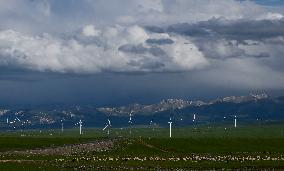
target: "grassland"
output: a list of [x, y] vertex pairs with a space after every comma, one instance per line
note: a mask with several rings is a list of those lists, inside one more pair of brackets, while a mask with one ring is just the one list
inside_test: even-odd
[[[59, 130], [50, 130], [40, 131], [36, 130], [28, 131], [8, 131], [0, 133], [0, 170], [105, 170], [172, 170], [237, 169], [237, 168], [254, 170], [269, 169], [284, 170], [284, 136], [283, 134], [284, 126], [278, 124], [276, 125], [251, 125], [241, 126], [237, 128], [222, 125], [208, 126], [201, 126], [186, 128], [177, 128], [173, 129], [173, 138], [168, 138], [169, 130], [165, 128], [153, 128], [111, 129], [109, 136], [100, 129], [91, 128], [83, 130], [83, 135], [79, 135], [78, 129], [68, 129], [63, 133]], [[69, 153], [64, 153], [64, 150], [69, 150]], [[55, 150], [55, 153], [50, 153], [51, 150]]]

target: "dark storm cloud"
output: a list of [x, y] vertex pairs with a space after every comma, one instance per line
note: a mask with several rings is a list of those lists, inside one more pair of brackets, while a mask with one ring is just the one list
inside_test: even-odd
[[254, 48], [260, 46], [261, 42], [255, 42], [249, 43], [244, 41], [244, 42], [234, 40], [234, 41], [227, 40], [223, 38], [224, 39], [213, 38], [215, 39], [209, 38], [198, 38], [200, 39], [195, 39], [194, 43], [198, 46], [199, 50], [203, 52], [206, 57], [216, 59], [240, 58], [264, 58], [271, 57], [271, 52], [268, 48], [265, 52], [261, 51], [260, 52], [256, 51], [252, 53], [249, 52], [249, 48], [253, 47]]
[[246, 53], [245, 50], [241, 49], [237, 46], [235, 44], [231, 44], [227, 42], [227, 41], [223, 39], [221, 40], [216, 39], [212, 39], [200, 38], [202, 39], [195, 40], [196, 45], [198, 46], [200, 51], [202, 51], [205, 55], [205, 56], [209, 58], [218, 59], [235, 58], [243, 56]]
[[223, 18], [215, 18], [210, 20], [193, 23], [183, 23], [171, 25], [167, 27], [145, 27], [148, 31], [156, 33], [162, 33], [175, 34], [187, 37], [193, 41], [200, 51], [202, 51], [207, 58], [221, 59], [234, 58], [265, 58], [273, 56], [283, 56], [283, 50], [277, 50], [277, 54], [270, 46], [283, 44], [284, 30], [284, 19], [276, 20], [247, 20], [243, 19], [237, 20], [227, 20]]
[[118, 50], [125, 52], [131, 53], [142, 54], [146, 53], [148, 50], [147, 48], [146, 48], [142, 45], [141, 44], [139, 45], [126, 44], [121, 46], [120, 46]]
[[166, 38], [168, 39], [148, 39], [147, 38], [146, 43], [151, 44], [165, 45], [166, 44], [172, 44], [175, 42], [173, 40]]
[[119, 51], [121, 51], [125, 53], [130, 53], [134, 55], [145, 55], [149, 54], [153, 56], [155, 58], [149, 58], [151, 57], [145, 58], [143, 58], [136, 60], [131, 59], [129, 63], [128, 64], [132, 66], [138, 67], [142, 70], [157, 71], [161, 71], [164, 66], [165, 68], [165, 63], [170, 61], [170, 59], [165, 52], [165, 51], [160, 48], [156, 46], [145, 47], [141, 44], [137, 45], [127, 44], [119, 47]]
[[121, 46], [117, 49], [123, 52], [137, 54], [144, 54], [149, 53], [154, 56], [167, 57], [167, 55], [164, 50], [163, 51], [160, 47], [154, 46], [148, 47], [144, 47], [142, 44], [136, 45], [130, 44], [126, 44]]
[[162, 27], [156, 26], [145, 26], [144, 28], [149, 31], [151, 32], [158, 33], [166, 33], [166, 31], [167, 29]]
[[263, 52], [265, 53], [262, 53], [254, 55], [250, 55], [251, 57], [260, 58], [265, 58], [270, 57], [270, 54], [266, 52], [267, 53]]
[[[211, 36], [218, 37], [235, 40], [248, 40], [246, 39], [256, 40], [265, 39], [280, 36], [284, 36], [284, 19], [278, 20], [227, 20], [222, 18], [220, 19], [213, 19], [193, 24], [184, 23], [182, 24], [177, 24], [169, 26], [165, 31], [167, 32], [179, 34], [187, 36], [196, 37], [204, 37]], [[149, 28], [148, 26], [148, 30], [156, 32], [155, 29]]]

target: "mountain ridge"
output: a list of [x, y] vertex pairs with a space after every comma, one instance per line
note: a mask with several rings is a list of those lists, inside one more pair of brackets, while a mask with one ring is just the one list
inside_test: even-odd
[[137, 114], [151, 114], [168, 110], [182, 109], [191, 106], [195, 106], [212, 105], [212, 104], [225, 102], [230, 103], [242, 103], [251, 101], [255, 101], [270, 98], [270, 96], [265, 93], [261, 93], [263, 94], [250, 94], [247, 96], [229, 96], [221, 98], [214, 99], [207, 102], [200, 100], [189, 100], [191, 101], [180, 99], [165, 99], [160, 102], [155, 104], [145, 105], [136, 103], [124, 106], [116, 107], [106, 107], [98, 108], [99, 111], [109, 115], [129, 115], [130, 113], [134, 115]]
[[246, 96], [230, 96], [207, 101], [195, 100], [192, 101], [179, 99], [167, 99], [163, 100], [158, 103], [145, 105], [136, 103], [124, 106], [116, 107], [104, 107], [98, 108], [92, 105], [54, 105], [20, 108], [6, 107], [0, 107], [0, 128], [18, 129], [23, 127], [34, 128], [59, 128], [62, 121], [66, 127], [73, 127], [80, 119], [84, 122], [84, 126], [93, 127], [104, 127], [108, 118], [110, 118], [114, 126], [121, 127], [129, 126], [128, 120], [131, 113], [134, 125], [146, 125], [151, 121], [161, 126], [166, 126], [170, 116], [176, 124], [185, 126], [192, 125], [193, 114], [197, 115], [197, 123], [204, 123], [219, 122], [223, 121], [223, 118], [232, 118], [236, 115], [238, 119], [244, 122], [252, 122], [259, 120], [267, 121], [272, 120], [279, 121], [284, 120], [284, 97], [272, 97], [264, 93], [260, 94], [250, 94]]

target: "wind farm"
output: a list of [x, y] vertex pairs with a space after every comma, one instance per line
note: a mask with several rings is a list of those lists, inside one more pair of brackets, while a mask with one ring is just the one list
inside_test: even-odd
[[0, 171], [51, 171], [55, 170], [70, 171], [100, 170], [107, 171], [169, 171], [230, 170], [265, 171], [284, 170], [284, 47], [284, 0], [0, 0]]
[[148, 128], [131, 128], [133, 133], [129, 134], [129, 128], [112, 128], [112, 130], [107, 136], [102, 129], [94, 128], [84, 128], [84, 134], [79, 134], [78, 129], [72, 129], [64, 130], [63, 134], [60, 129], [51, 131], [46, 129], [40, 133], [37, 131], [25, 131], [25, 137], [21, 137], [19, 132], [7, 132], [1, 133], [0, 140], [2, 140], [0, 146], [0, 151], [1, 161], [7, 161], [0, 163], [0, 169], [9, 169], [11, 164], [15, 163], [18, 169], [47, 169], [52, 170], [63, 169], [78, 169], [82, 168], [89, 169], [122, 169], [126, 170], [139, 169], [149, 170], [164, 169], [170, 170], [185, 169], [216, 169], [225, 168], [229, 169], [240, 168], [246, 169], [248, 168], [257, 170], [262, 169], [282, 168], [284, 163], [283, 150], [282, 146], [284, 142], [283, 126], [279, 125], [268, 125], [261, 127], [244, 125], [235, 129], [234, 124], [230, 126], [226, 125], [228, 129], [224, 130], [222, 125], [214, 127], [209, 127], [205, 125], [201, 126], [182, 128], [173, 127], [169, 138], [169, 128], [155, 128], [155, 131]]
[[[213, 122], [202, 122], [202, 118], [198, 118], [196, 112], [189, 115], [193, 117], [186, 118], [192, 123], [186, 126], [179, 126], [180, 119], [174, 118], [173, 114], [165, 124], [167, 127], [159, 126], [153, 126], [154, 122], [151, 118], [150, 123], [145, 122], [145, 126], [139, 125], [135, 125], [135, 115], [131, 111], [129, 116], [121, 119], [128, 123], [123, 127], [112, 123], [110, 117], [108, 117], [103, 127], [96, 127], [96, 125], [83, 127], [83, 121], [75, 122], [74, 127], [64, 128], [62, 119], [57, 123], [58, 127], [53, 129], [29, 129], [24, 130], [16, 129], [9, 129], [1, 132], [0, 137], [0, 169], [7, 170], [14, 168], [18, 170], [36, 170], [40, 169], [47, 170], [75, 170], [79, 169], [90, 170], [98, 169], [113, 170], [177, 170], [184, 169], [191, 170], [224, 169], [234, 169], [238, 168], [255, 170], [262, 169], [284, 168], [284, 150], [282, 146], [284, 142], [283, 125], [279, 123], [263, 122], [262, 126], [257, 123], [237, 122], [237, 115], [232, 115], [233, 122], [224, 122], [222, 118], [219, 123]], [[22, 120], [17, 117], [13, 122]], [[197, 118], [200, 122], [196, 122]]]

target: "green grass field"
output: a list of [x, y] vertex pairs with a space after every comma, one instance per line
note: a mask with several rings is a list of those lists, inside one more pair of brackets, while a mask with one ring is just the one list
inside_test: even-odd
[[[63, 134], [58, 130], [49, 130], [41, 131], [35, 130], [20, 132], [15, 131], [2, 132], [0, 135], [0, 170], [71, 170], [75, 169], [82, 170], [86, 169], [95, 170], [159, 170], [177, 170], [181, 169], [185, 170], [224, 169], [237, 169], [237, 168], [254, 170], [265, 169], [284, 169], [284, 136], [283, 134], [284, 126], [277, 124], [278, 125], [247, 126], [243, 126], [236, 128], [220, 126], [209, 127], [207, 126], [202, 126], [186, 128], [175, 128], [172, 133], [173, 137], [169, 139], [169, 130], [166, 128], [155, 128], [154, 130], [149, 128], [115, 129], [110, 129], [110, 135], [100, 129], [83, 129], [83, 135], [79, 135], [78, 129], [71, 129], [65, 130]], [[53, 148], [70, 144], [76, 144], [96, 142], [104, 142], [107, 141], [112, 141], [113, 145], [110, 149], [100, 151], [76, 152], [66, 155], [60, 153], [48, 154], [17, 153], [14, 151], [24, 151], [30, 149], [38, 149]]]

